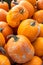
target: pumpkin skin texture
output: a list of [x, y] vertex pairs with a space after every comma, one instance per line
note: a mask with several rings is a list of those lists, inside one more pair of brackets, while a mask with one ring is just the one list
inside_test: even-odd
[[23, 6], [28, 10], [29, 14], [29, 18], [31, 18], [33, 16], [34, 12], [34, 8], [32, 4], [26, 1], [22, 1], [18, 4], [21, 6], [22, 5]]
[[43, 23], [43, 10], [38, 10], [40, 11], [35, 12], [33, 16], [33, 19], [37, 20], [38, 23]]
[[38, 9], [43, 10], [43, 0], [38, 0], [37, 5]]
[[17, 5], [11, 9], [8, 13], [7, 17], [7, 21], [10, 26], [14, 28], [19, 26], [21, 20], [27, 19], [29, 15], [28, 11], [27, 10], [27, 9], [22, 6]]
[[9, 7], [8, 3], [2, 0], [0, 3], [0, 8], [5, 10], [8, 11], [9, 11]]
[[11, 65], [9, 60], [6, 56], [2, 55], [0, 55], [0, 65]]
[[33, 5], [34, 5], [36, 4], [36, 0], [25, 0], [31, 3]]
[[5, 39], [8, 35], [13, 34], [13, 32], [12, 27], [11, 29], [8, 25], [8, 23], [1, 21], [0, 24], [0, 28], [4, 29], [2, 30], [2, 34], [4, 35]]
[[6, 21], [7, 11], [3, 10], [5, 9], [0, 9], [0, 21]]
[[40, 28], [38, 24], [35, 20], [31, 19], [27, 19], [27, 20], [22, 21], [19, 27], [18, 28], [17, 34], [19, 35], [23, 35], [27, 37], [31, 42], [35, 41], [35, 40], [39, 34], [40, 32]]
[[39, 24], [40, 28], [40, 32], [39, 37], [43, 37], [43, 24]]
[[21, 65], [42, 65], [42, 61], [41, 58], [37, 57], [39, 56], [34, 56], [31, 61]]
[[[19, 63], [24, 63], [31, 60], [33, 58], [34, 54], [34, 49], [30, 42], [25, 36], [21, 35], [14, 36], [13, 34], [14, 37], [11, 37], [8, 41], [6, 46], [6, 50], [7, 52], [14, 62]], [[24, 61], [24, 59], [25, 59], [25, 60]]]
[[35, 49], [35, 55], [39, 56], [43, 56], [43, 50], [42, 52], [43, 48], [43, 37], [38, 37], [34, 43], [33, 44], [33, 45]]
[[18, 0], [16, 1], [20, 3], [22, 1], [27, 1], [31, 3], [33, 5], [37, 4], [36, 3], [36, 0]]

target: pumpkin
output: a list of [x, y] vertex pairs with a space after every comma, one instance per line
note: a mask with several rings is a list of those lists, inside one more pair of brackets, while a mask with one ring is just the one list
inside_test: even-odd
[[0, 2], [0, 8], [5, 10], [8, 11], [9, 11], [9, 7], [8, 3], [2, 0]]
[[43, 56], [43, 50], [42, 52], [43, 48], [43, 37], [39, 37], [35, 40], [37, 41], [34, 41], [33, 45], [35, 49], [35, 55], [39, 56]]
[[38, 23], [36, 23], [38, 22], [32, 19], [25, 19], [27, 20], [23, 20], [19, 26], [17, 32], [18, 35], [23, 35], [27, 37], [31, 42], [35, 41], [35, 40], [38, 36], [40, 32], [40, 27]]
[[38, 0], [37, 5], [38, 9], [43, 10], [43, 0]]
[[11, 64], [9, 60], [6, 56], [2, 55], [0, 55], [0, 65], [11, 65]]
[[6, 50], [7, 52], [14, 62], [19, 63], [24, 63], [31, 60], [33, 58], [34, 54], [34, 49], [31, 43], [25, 36], [21, 35], [15, 35], [17, 36], [13, 35], [10, 35], [6, 38], [10, 38], [7, 43], [6, 46]]
[[21, 6], [21, 5], [25, 7], [28, 11], [29, 13], [29, 17], [27, 18], [31, 18], [32, 17], [34, 13], [34, 9], [33, 5], [29, 2], [25, 1], [20, 1], [19, 5]]
[[38, 10], [40, 11], [35, 12], [33, 16], [33, 18], [35, 21], [36, 19], [38, 23], [43, 23], [43, 10]]
[[29, 15], [28, 11], [27, 10], [27, 9], [22, 6], [17, 5], [14, 7], [8, 12], [7, 17], [7, 21], [10, 26], [14, 28], [19, 26], [21, 20], [27, 19]]
[[8, 23], [1, 21], [0, 24], [0, 28], [2, 28], [2, 34], [3, 34], [6, 39], [8, 35], [13, 34], [13, 31], [11, 27], [9, 27]]

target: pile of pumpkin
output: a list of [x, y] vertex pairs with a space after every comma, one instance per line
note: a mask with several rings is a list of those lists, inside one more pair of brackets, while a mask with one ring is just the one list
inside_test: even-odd
[[43, 63], [43, 0], [12, 0], [10, 4], [11, 8], [9, 10], [9, 6], [8, 3], [2, 0], [0, 2], [0, 65], [14, 65], [12, 64], [17, 65], [42, 65]]

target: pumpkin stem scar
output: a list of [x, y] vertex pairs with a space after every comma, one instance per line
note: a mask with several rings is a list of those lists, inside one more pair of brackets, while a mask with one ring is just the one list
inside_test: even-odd
[[0, 1], [3, 3], [3, 0]]
[[3, 28], [0, 28], [0, 32], [4, 31], [3, 30]]
[[19, 38], [15, 35], [9, 35], [8, 34], [7, 39], [10, 39], [12, 36], [14, 38], [15, 42], [18, 41]]
[[6, 53], [3, 47], [0, 46], [0, 51], [2, 54], [6, 54]]
[[20, 9], [19, 13], [20, 12], [22, 15], [24, 13], [24, 9]]
[[29, 24], [32, 26], [35, 26], [35, 22], [33, 22]]

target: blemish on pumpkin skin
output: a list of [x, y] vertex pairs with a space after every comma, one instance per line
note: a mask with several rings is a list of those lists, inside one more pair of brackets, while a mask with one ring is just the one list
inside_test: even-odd
[[26, 59], [26, 55], [23, 55], [22, 58], [25, 59]]
[[19, 55], [14, 53], [15, 54], [9, 54], [17, 58], [18, 59], [20, 59], [20, 56]]
[[8, 51], [11, 52], [16, 49], [18, 48], [16, 46], [12, 46], [11, 49], [9, 46]]
[[26, 52], [29, 54], [35, 55], [34, 54], [31, 49], [26, 48]]

